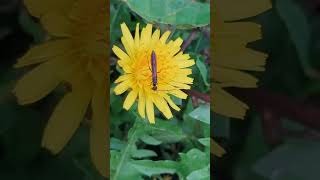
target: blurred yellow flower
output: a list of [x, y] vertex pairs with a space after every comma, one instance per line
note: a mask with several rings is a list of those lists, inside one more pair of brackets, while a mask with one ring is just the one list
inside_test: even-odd
[[[248, 108], [248, 106], [224, 90], [225, 87], [239, 87], [243, 88], [256, 87], [258, 80], [249, 74], [242, 71], [264, 71], [265, 60], [268, 56], [263, 53], [255, 51], [246, 47], [247, 43], [257, 40], [261, 38], [260, 26], [258, 24], [251, 22], [234, 22], [234, 21], [256, 15], [271, 8], [271, 4], [269, 0], [245, 0], [241, 1], [233, 0], [215, 0], [213, 6], [213, 29], [212, 34], [213, 48], [213, 64], [212, 68], [213, 86], [213, 111], [219, 114], [230, 117], [243, 119]], [[219, 156], [220, 156], [225, 152], [212, 140], [212, 144], [211, 152]]]
[[72, 0], [61, 1], [51, 0], [43, 2], [36, 0], [28, 0], [24, 2], [34, 16], [40, 17], [41, 23], [50, 36], [50, 39], [41, 44], [32, 47], [18, 62], [15, 66], [17, 68], [26, 66], [39, 64], [17, 82], [14, 92], [20, 104], [28, 104], [33, 103], [45, 97], [51, 92], [60, 84], [69, 84], [71, 88], [70, 92], [66, 93], [54, 110], [45, 129], [41, 145], [48, 149], [55, 154], [60, 152], [69, 141], [86, 115], [88, 110], [91, 112], [89, 117], [90, 121], [90, 144], [91, 158], [100, 173], [107, 177], [107, 153], [109, 150], [108, 138], [107, 107], [107, 66], [108, 51], [107, 46], [107, 12], [106, 7], [109, 5], [104, 0], [77, 0], [74, 4]]
[[[154, 104], [164, 115], [168, 119], [172, 118], [172, 114], [169, 105], [174, 109], [178, 111], [181, 109], [171, 100], [170, 94], [184, 100], [188, 95], [180, 89], [190, 89], [190, 86], [193, 82], [193, 78], [187, 76], [193, 73], [189, 67], [195, 63], [188, 54], [184, 54], [180, 51], [180, 47], [183, 41], [180, 37], [174, 41], [170, 40], [167, 44], [166, 42], [170, 34], [169, 30], [160, 37], [160, 30], [158, 29], [152, 33], [152, 25], [149, 24], [139, 32], [139, 24], [136, 25], [135, 37], [133, 38], [127, 26], [124, 23], [120, 25], [123, 35], [121, 39], [122, 43], [125, 47], [126, 53], [115, 45], [112, 49], [119, 59], [117, 64], [124, 70], [124, 74], [119, 77], [114, 83], [120, 83], [115, 87], [114, 92], [118, 95], [123, 93], [128, 90], [130, 91], [125, 100], [123, 107], [128, 111], [138, 97], [138, 111], [141, 117], [145, 118], [145, 109], [150, 123], [155, 123], [154, 110]], [[153, 87], [151, 60], [151, 55], [153, 51], [155, 54], [157, 73], [157, 88]]]
[[246, 47], [247, 43], [257, 40], [261, 38], [260, 25], [252, 22], [230, 22], [259, 14], [271, 7], [270, 0], [246, 0], [242, 1], [230, 0], [217, 0], [214, 5], [213, 18], [213, 51], [213, 87], [213, 110], [217, 113], [230, 117], [239, 118], [243, 119], [248, 106], [237, 99], [222, 89], [226, 87], [241, 87], [243, 88], [256, 87], [258, 80], [249, 74], [242, 71], [264, 71], [265, 60], [268, 56], [263, 53], [255, 51]]

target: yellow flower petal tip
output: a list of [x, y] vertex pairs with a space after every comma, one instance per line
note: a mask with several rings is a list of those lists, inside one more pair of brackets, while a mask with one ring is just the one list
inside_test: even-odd
[[[118, 64], [124, 71], [122, 75], [114, 81], [117, 85], [114, 90], [116, 95], [120, 95], [126, 91], [130, 91], [125, 100], [123, 106], [124, 109], [129, 110], [136, 101], [138, 101], [138, 114], [143, 118], [147, 118], [150, 124], [155, 123], [154, 106], [168, 119], [171, 119], [173, 116], [171, 112], [170, 107], [178, 111], [181, 109], [175, 105], [170, 96], [175, 96], [182, 99], [187, 99], [187, 94], [180, 90], [185, 89], [190, 89], [193, 79], [187, 76], [192, 74], [191, 66], [195, 64], [188, 54], [183, 54], [180, 47], [183, 42], [182, 38], [178, 38], [174, 41], [166, 42], [171, 32], [167, 31], [161, 35], [159, 28], [152, 32], [152, 24], [147, 24], [139, 33], [139, 23], [136, 25], [134, 38], [125, 22], [120, 25], [123, 35], [121, 40], [125, 50], [121, 50], [118, 46], [113, 46], [112, 50], [119, 59]], [[154, 61], [157, 72], [153, 74], [150, 61]], [[152, 80], [156, 75], [157, 81]], [[154, 56], [152, 60], [152, 54], [154, 51]]]
[[[267, 55], [247, 47], [248, 43], [261, 39], [261, 25], [253, 22], [237, 21], [249, 17], [255, 16], [271, 7], [271, 0], [262, 0], [258, 1], [252, 0], [239, 1], [229, 0], [218, 0], [214, 1], [213, 10], [214, 15], [213, 18], [215, 25], [211, 32], [214, 37], [212, 40], [214, 45], [211, 53], [214, 60], [214, 66], [212, 66], [213, 88], [213, 111], [219, 114], [230, 117], [243, 119], [248, 108], [246, 105], [223, 89], [226, 87], [253, 88], [257, 87], [258, 79], [244, 71], [264, 71], [266, 62]], [[225, 34], [233, 34], [233, 36], [228, 36]], [[241, 2], [241, 7], [239, 7]]]

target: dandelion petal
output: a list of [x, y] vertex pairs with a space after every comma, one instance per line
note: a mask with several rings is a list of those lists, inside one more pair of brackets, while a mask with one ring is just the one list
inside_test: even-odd
[[170, 31], [167, 31], [161, 36], [160, 41], [162, 44], [165, 44], [168, 38], [171, 33]]
[[147, 116], [150, 123], [153, 124], [155, 123], [154, 110], [154, 108], [153, 103], [151, 98], [153, 97], [151, 97], [150, 96], [146, 98], [146, 104]]
[[143, 94], [142, 90], [140, 90], [139, 93], [138, 109], [138, 111], [141, 117], [145, 118], [145, 110], [146, 106], [146, 102], [145, 98], [146, 100], [144, 93]]
[[214, 83], [213, 86], [213, 92], [215, 95], [212, 103], [214, 110], [220, 114], [230, 117], [243, 119], [244, 116], [248, 107], [248, 106], [230, 94], [226, 92], [220, 87]]
[[59, 62], [55, 61], [49, 61], [45, 63], [40, 65], [28, 73], [19, 80], [16, 85], [13, 92], [16, 96], [17, 97], [20, 104], [27, 104], [35, 102], [41, 99], [49, 94], [52, 90], [56, 88], [61, 81], [61, 79], [57, 77], [56, 70], [57, 72], [59, 68]]
[[117, 55], [118, 58], [120, 58], [120, 60], [129, 60], [129, 56], [118, 47], [117, 46], [113, 46], [112, 48], [113, 52]]
[[47, 60], [54, 59], [53, 57], [54, 57], [65, 54], [70, 47], [71, 45], [69, 40], [55, 40], [53, 41], [49, 41], [45, 43], [38, 45], [35, 46], [28, 51], [23, 57], [18, 60], [17, 64], [15, 64], [15, 68], [36, 64], [47, 61]]
[[109, 171], [106, 171], [107, 167], [107, 153], [106, 153], [109, 149], [109, 145], [108, 140], [109, 132], [107, 118], [107, 96], [106, 92], [107, 87], [105, 86], [101, 86], [100, 88], [96, 88], [92, 99], [92, 111], [93, 111], [91, 127], [90, 134], [90, 146], [91, 158], [93, 162], [97, 168], [100, 173], [107, 177], [109, 176]]
[[116, 95], [119, 95], [125, 92], [129, 87], [129, 82], [127, 81], [123, 81], [125, 82], [122, 82], [115, 87], [114, 91]]
[[165, 95], [164, 97], [165, 99], [171, 107], [177, 111], [180, 111], [180, 109], [171, 99], [168, 95]]
[[59, 103], [51, 116], [45, 129], [44, 134], [42, 141], [42, 145], [48, 149], [55, 154], [59, 153], [62, 149], [68, 142], [78, 127], [86, 112], [88, 105], [90, 101], [91, 92], [88, 86], [83, 86], [76, 90], [80, 90], [78, 91], [72, 92], [66, 95]]
[[153, 99], [154, 97], [154, 102], [156, 106], [164, 115], [167, 119], [171, 119], [173, 116], [170, 109], [167, 104], [165, 100], [164, 102], [164, 99], [161, 97], [154, 96]]
[[132, 106], [136, 99], [138, 95], [138, 92], [134, 90], [132, 90], [127, 96], [124, 102], [124, 106], [123, 104], [124, 109], [129, 110], [131, 106]]

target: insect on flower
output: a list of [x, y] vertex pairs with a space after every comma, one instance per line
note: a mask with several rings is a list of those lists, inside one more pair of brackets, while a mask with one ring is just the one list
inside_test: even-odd
[[[152, 88], [150, 88], [154, 91], [167, 91], [167, 92], [171, 90], [176, 90], [180, 88], [174, 85], [169, 82], [165, 82], [164, 84], [168, 85], [172, 88], [170, 89], [158, 89], [158, 78], [159, 78], [157, 73], [160, 73], [157, 70], [157, 63], [156, 54], [154, 50], [152, 50], [151, 57], [151, 70], [149, 66], [149, 69], [151, 71], [152, 83]], [[171, 80], [172, 82], [176, 82], [177, 81]]]
[[172, 101], [172, 96], [182, 99], [187, 99], [187, 94], [181, 90], [186, 89], [190, 89], [194, 79], [188, 76], [192, 74], [191, 66], [195, 64], [194, 60], [190, 58], [189, 54], [184, 54], [181, 50], [181, 45], [183, 41], [181, 38], [167, 41], [171, 32], [166, 30], [161, 36], [160, 29], [156, 29], [153, 33], [151, 24], [147, 24], [147, 26], [143, 28], [140, 34], [139, 24], [136, 25], [135, 34], [133, 38], [127, 26], [123, 23], [121, 26], [121, 30], [123, 34], [121, 41], [124, 47], [124, 51], [117, 46], [113, 46], [112, 50], [119, 59], [117, 63], [123, 71], [119, 77], [115, 80], [116, 86], [114, 91], [117, 96], [127, 91], [129, 92], [124, 101], [123, 108], [129, 110], [136, 101], [138, 102], [138, 109], [139, 115], [143, 118], [147, 117], [150, 123], [155, 123], [154, 110], [154, 104], [159, 110], [168, 119], [173, 117], [170, 107], [178, 111], [181, 109]]
[[156, 59], [156, 55], [154, 51], [152, 51], [151, 59], [152, 71], [152, 86], [153, 84], [152, 90], [157, 90], [157, 68]]

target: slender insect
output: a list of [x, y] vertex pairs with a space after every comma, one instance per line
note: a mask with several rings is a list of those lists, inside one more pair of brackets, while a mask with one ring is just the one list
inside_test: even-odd
[[157, 61], [156, 54], [153, 49], [151, 55], [151, 68], [149, 67], [150, 70], [152, 74], [152, 90], [155, 91], [167, 91], [179, 89], [173, 86], [172, 85], [173, 89], [165, 90], [159, 90], [158, 87], [159, 82], [158, 81], [158, 77], [159, 79], [157, 72], [158, 74], [161, 70], [158, 73], [157, 70]]
[[152, 51], [151, 58], [151, 66], [152, 70], [151, 68], [152, 74], [152, 90], [156, 91], [157, 89], [157, 68], [156, 55], [154, 51]]
[[[170, 91], [180, 89], [174, 86], [175, 85], [170, 85], [170, 83], [167, 84], [173, 87], [173, 89], [161, 90], [158, 89], [158, 85], [159, 85], [158, 79], [162, 80], [160, 79], [162, 78], [158, 77], [158, 73], [159, 73], [162, 71], [157, 72], [157, 59], [156, 54], [154, 50], [152, 50], [150, 62], [151, 64], [148, 63], [149, 69], [151, 72], [152, 84], [152, 88], [150, 88], [154, 91]], [[132, 73], [128, 73], [126, 74], [130, 74]]]

